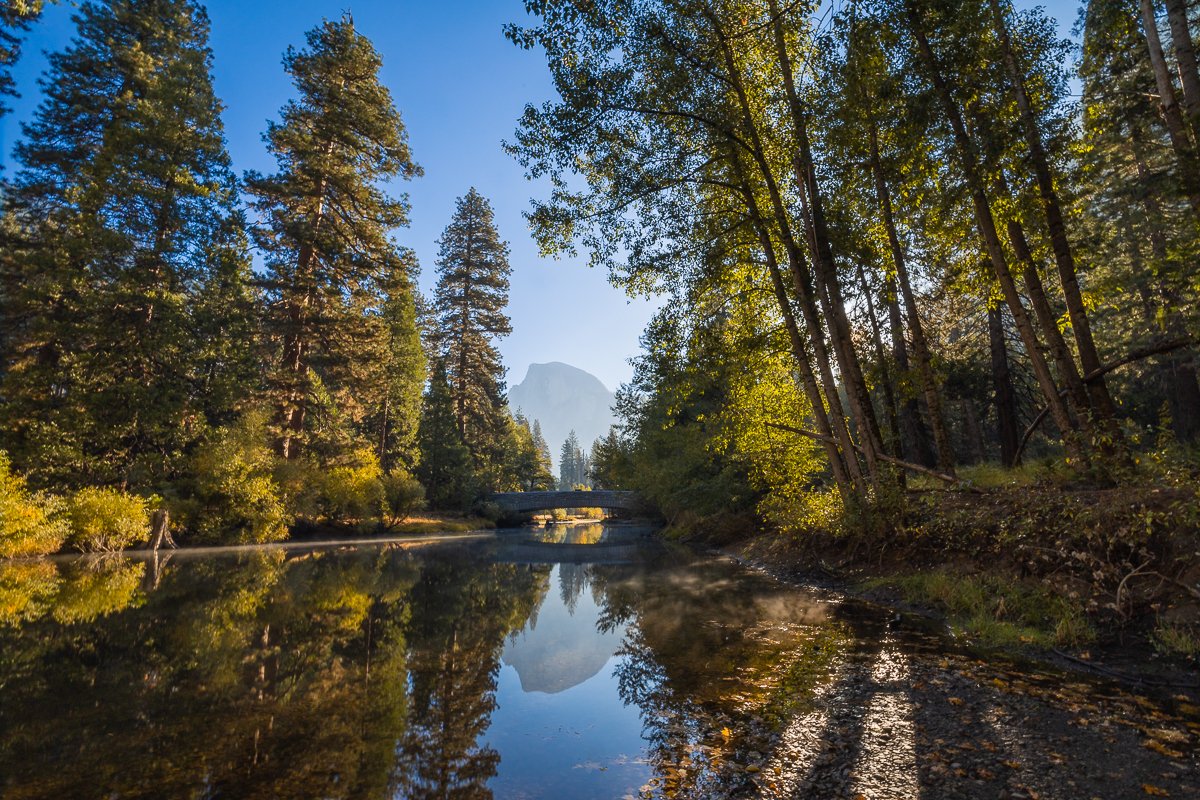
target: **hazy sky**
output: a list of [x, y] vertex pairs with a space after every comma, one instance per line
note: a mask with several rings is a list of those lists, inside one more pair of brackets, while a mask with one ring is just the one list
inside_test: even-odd
[[[455, 200], [473, 186], [493, 202], [499, 234], [511, 244], [513, 273], [509, 309], [515, 332], [500, 344], [512, 384], [521, 381], [530, 362], [564, 361], [593, 373], [611, 389], [632, 375], [627, 360], [636, 353], [638, 338], [655, 307], [653, 301], [630, 299], [607, 283], [606, 276], [585, 266], [581, 259], [562, 261], [540, 259], [522, 215], [531, 197], [545, 192], [543, 187], [526, 182], [518, 164], [501, 150], [525, 104], [546, 100], [554, 93], [540, 51], [523, 52], [502, 37], [502, 24], [527, 19], [519, 0], [209, 0], [216, 92], [226, 106], [224, 115], [228, 144], [236, 170], [274, 170], [260, 135], [294, 91], [280, 64], [286, 46], [303, 46], [305, 32], [323, 19], [351, 9], [358, 29], [372, 39], [384, 59], [383, 76], [406, 122], [415, 159], [424, 167], [426, 176], [395, 188], [410, 193], [412, 226], [397, 233], [398, 240], [418, 252], [426, 291], [433, 287], [437, 241], [453, 210]], [[44, 51], [62, 49], [73, 35], [69, 7], [52, 7], [31, 36], [15, 74], [23, 97], [11, 103], [17, 111], [0, 121], [0, 148], [8, 170], [11, 147], [40, 98], [36, 82], [45, 67]], [[1073, 23], [1078, 3], [1056, 0], [1047, 4], [1066, 30]]]

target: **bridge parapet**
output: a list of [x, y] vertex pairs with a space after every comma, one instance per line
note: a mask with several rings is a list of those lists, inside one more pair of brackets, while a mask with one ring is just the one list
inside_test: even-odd
[[556, 509], [585, 508], [599, 508], [613, 510], [636, 510], [642, 503], [635, 492], [619, 490], [603, 490], [581, 491], [568, 491], [515, 492], [491, 494], [489, 499], [507, 513], [515, 514]]

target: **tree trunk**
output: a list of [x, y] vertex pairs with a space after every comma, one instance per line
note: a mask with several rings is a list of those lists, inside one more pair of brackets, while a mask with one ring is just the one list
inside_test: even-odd
[[151, 532], [146, 548], [152, 551], [157, 551], [164, 546], [173, 549], [177, 547], [170, 532], [169, 525], [169, 513], [164, 509], [160, 509], [153, 512], [151, 516]]
[[972, 459], [976, 464], [985, 460], [983, 433], [977, 409], [973, 400], [964, 398], [961, 402], [966, 433]]
[[876, 195], [887, 234], [898, 285], [903, 296], [909, 332], [912, 338], [913, 351], [930, 419], [937, 455], [938, 468], [948, 474], [954, 474], [954, 454], [944, 417], [941, 393], [932, 368], [932, 359], [912, 288], [905, 255], [899, 239], [888, 184], [885, 178], [879, 153], [877, 127], [872, 117], [870, 129], [871, 162], [875, 180]]
[[1021, 263], [1026, 292], [1035, 311], [1035, 315], [1048, 343], [1050, 354], [1056, 365], [1060, 378], [1067, 388], [1067, 398], [1075, 412], [1077, 419], [1086, 430], [1090, 426], [1089, 399], [1081, 376], [1059, 328], [1056, 315], [1051, 307], [1042, 283], [1038, 265], [1033, 257], [1021, 225], [1011, 218], [1007, 223], [1007, 228], [1016, 258]]
[[[849, 503], [855, 491], [851, 473], [841, 451], [835, 441], [834, 432], [810, 358], [799, 330], [778, 262], [773, 241], [740, 161], [735, 154], [732, 163], [741, 184], [741, 192], [764, 255], [778, 307], [786, 328], [794, 360], [799, 370], [802, 384], [818, 430], [826, 439], [823, 443], [833, 476], [843, 501]], [[852, 451], [848, 457], [854, 458]]]
[[1008, 265], [983, 183], [974, 144], [969, 136], [960, 110], [954, 100], [925, 34], [915, 0], [905, 0], [910, 30], [918, 46], [918, 50], [951, 128], [973, 204], [974, 215], [991, 265], [1024, 344], [1040, 389], [1062, 434], [1063, 445], [1070, 459], [1086, 464], [1086, 454], [1076, 436], [1074, 426], [1049, 369], [1033, 326], [1023, 305]]
[[[290, 386], [281, 407], [282, 431], [279, 448], [283, 458], [291, 460], [300, 456], [295, 440], [302, 436], [307, 406], [307, 356], [310, 345], [305, 335], [306, 315], [310, 305], [316, 301], [312, 288], [305, 288], [298, 303], [294, 296], [284, 301], [289, 327], [284, 339], [282, 367], [289, 377]], [[319, 231], [324, 220], [328, 180], [324, 175], [318, 179], [312, 218], [311, 238]], [[317, 254], [310, 237], [309, 243], [302, 244], [298, 253], [296, 275], [300, 282], [307, 284], [313, 261]], [[327, 157], [333, 154], [336, 143], [331, 139], [325, 144], [324, 153]], [[343, 77], [339, 90], [344, 89], [346, 81]]]
[[[907, 432], [902, 430], [896, 395], [898, 384], [893, 380], [892, 371], [888, 364], [888, 354], [883, 345], [881, 328], [871, 294], [861, 262], [856, 262], [857, 275], [866, 307], [868, 320], [879, 369], [879, 382], [883, 385], [885, 405], [889, 425], [890, 441], [885, 443], [893, 456], [904, 459], [906, 446], [912, 442], [911, 438], [906, 443]], [[894, 360], [895, 334], [894, 328], [892, 332], [893, 356]], [[899, 342], [903, 345], [902, 334]], [[898, 361], [895, 367], [900, 368]]]
[[1004, 466], [1009, 467], [1017, 466], [1019, 428], [1017, 418], [1015, 395], [1008, 359], [1007, 348], [1004, 335], [1002, 314], [1000, 308], [988, 307], [988, 322], [994, 402], [997, 416], [997, 436], [1000, 444], [1001, 460]]
[[717, 19], [710, 14], [709, 19], [722, 43], [722, 51], [739, 103], [750, 144], [750, 153], [760, 173], [770, 198], [773, 213], [788, 261], [798, 301], [805, 319], [828, 406], [831, 426], [845, 456], [847, 467], [856, 486], [861, 490], [862, 473], [855, 456], [856, 448], [845, 422], [845, 415], [839, 395], [814, 298], [814, 292], [802, 251], [792, 232], [790, 217], [764, 150], [744, 87], [737, 72], [736, 61]]
[[1177, 161], [1180, 179], [1194, 214], [1200, 217], [1200, 175], [1197, 170], [1196, 151], [1190, 139], [1177, 103], [1175, 89], [1162, 47], [1152, 0], [1140, 0], [1141, 15], [1150, 59], [1159, 96], [1159, 105]]
[[1183, 103], [1190, 125], [1194, 142], [1200, 142], [1200, 70], [1198, 70], [1194, 43], [1190, 33], [1187, 4], [1186, 0], [1166, 0], [1166, 7], [1177, 64], [1183, 91]]
[[[1077, 270], [1072, 247], [1069, 240], [1048, 157], [1042, 140], [1037, 118], [1025, 87], [1025, 71], [1019, 63], [1011, 41], [999, 0], [989, 0], [1003, 55], [1022, 122], [1022, 126], [1047, 224], [1047, 228], [1072, 329], [1084, 375], [1094, 374], [1101, 365], [1077, 278]], [[1121, 438], [1120, 428], [1116, 424], [1116, 409], [1104, 378], [1098, 377], [1088, 382], [1086, 388], [1093, 416], [1104, 426], [1109, 437], [1116, 441]]]
[[816, 176], [807, 125], [807, 118], [795, 86], [791, 60], [787, 50], [783, 22], [776, 0], [769, 0], [769, 8], [772, 18], [777, 60], [780, 66], [799, 151], [794, 163], [801, 192], [801, 200], [808, 223], [814, 265], [817, 277], [825, 291], [821, 293], [829, 324], [830, 334], [845, 382], [848, 396], [863, 443], [862, 449], [873, 481], [878, 481], [882, 475], [875, 456], [882, 451], [882, 440], [870, 396], [853, 343], [853, 338], [838, 277], [825, 217], [821, 192]]

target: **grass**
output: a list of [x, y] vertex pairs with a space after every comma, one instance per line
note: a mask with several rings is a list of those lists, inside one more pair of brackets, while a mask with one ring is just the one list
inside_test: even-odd
[[479, 517], [446, 517], [431, 515], [422, 516], [410, 516], [403, 522], [393, 527], [389, 528], [387, 532], [391, 534], [415, 534], [458, 533], [495, 528], [495, 522]]
[[[1046, 483], [1061, 483], [1069, 481], [1073, 475], [1061, 462], [1040, 461], [1026, 464], [1010, 469], [997, 463], [984, 463], [959, 467], [956, 473], [958, 478], [964, 483], [972, 487], [980, 489], [1017, 488]], [[919, 475], [908, 476], [908, 486], [912, 489], [946, 489], [946, 484], [931, 477]]]
[[896, 591], [909, 603], [931, 607], [944, 614], [954, 631], [987, 646], [1009, 649], [1025, 646], [1045, 648], [1058, 647], [1076, 647], [1091, 642], [1096, 636], [1082, 609], [1064, 598], [1039, 587], [1031, 587], [994, 576], [961, 575], [944, 569], [871, 579], [864, 584], [864, 588], [873, 589], [885, 588]]
[[1160, 620], [1151, 635], [1152, 642], [1156, 650], [1163, 655], [1178, 656], [1194, 660], [1200, 659], [1200, 631], [1193, 627], [1166, 622]]

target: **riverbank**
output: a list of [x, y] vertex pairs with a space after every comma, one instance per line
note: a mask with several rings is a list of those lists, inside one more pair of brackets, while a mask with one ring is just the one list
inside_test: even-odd
[[911, 493], [900, 525], [887, 537], [813, 531], [787, 535], [765, 532], [720, 545], [732, 555], [788, 581], [823, 584], [909, 612], [937, 618], [958, 636], [980, 646], [1047, 659], [1064, 666], [1148, 685], [1194, 685], [1200, 656], [1200, 504], [1195, 488], [1067, 489], [1057, 486], [1026, 485], [974, 491], [924, 491]]

